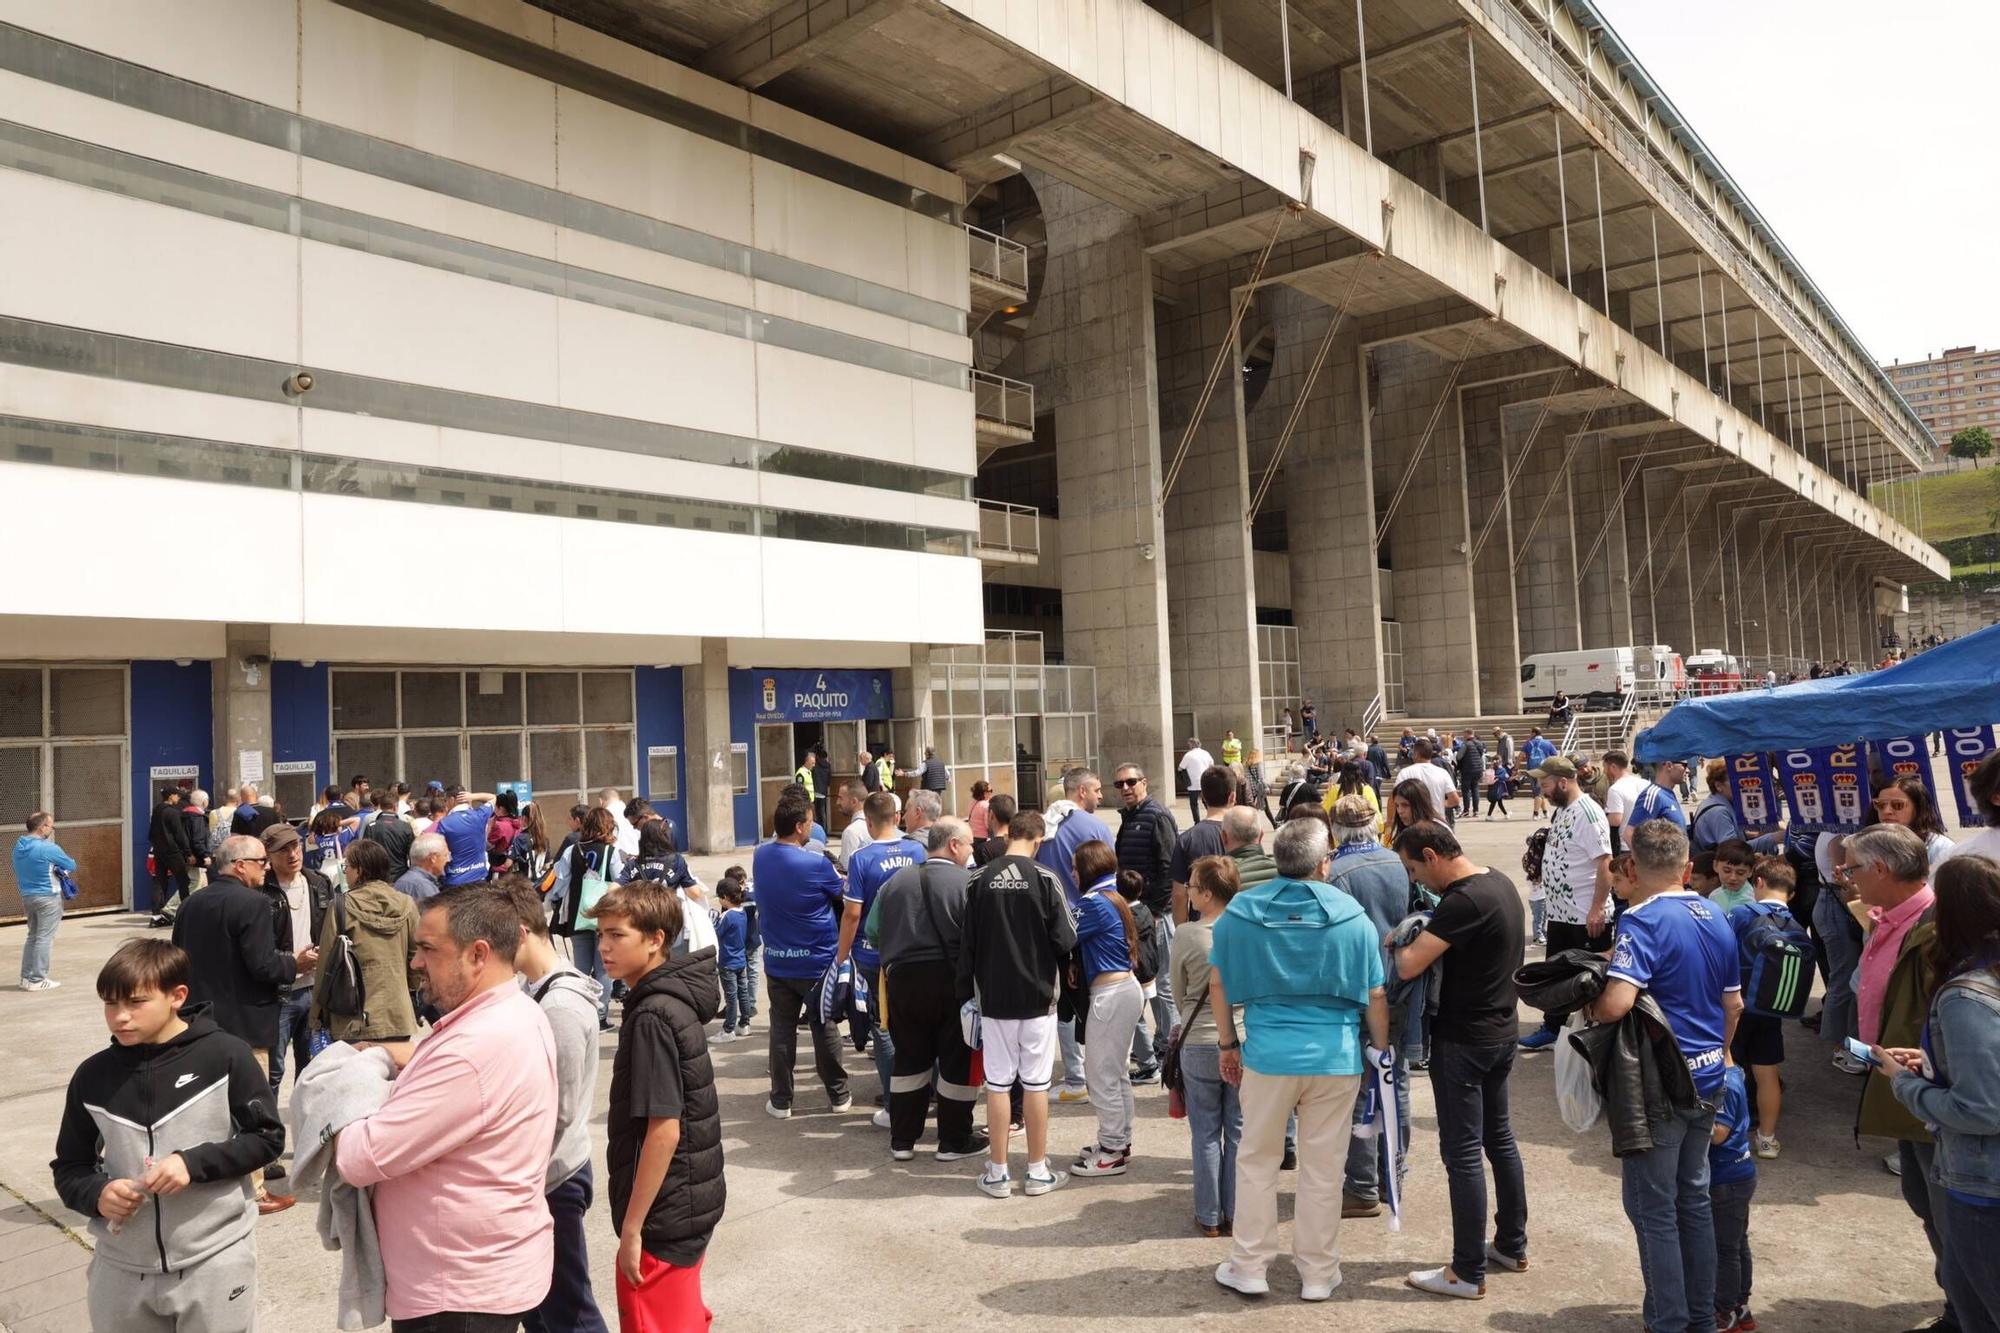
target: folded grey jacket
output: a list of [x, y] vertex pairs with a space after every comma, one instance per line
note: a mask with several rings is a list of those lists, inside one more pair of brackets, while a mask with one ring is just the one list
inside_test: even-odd
[[386, 1320], [384, 1268], [368, 1190], [347, 1184], [334, 1165], [333, 1139], [342, 1128], [379, 1110], [392, 1090], [396, 1069], [389, 1055], [379, 1048], [364, 1051], [341, 1041], [320, 1052], [298, 1075], [291, 1105], [296, 1138], [293, 1184], [301, 1192], [324, 1178], [316, 1224], [324, 1248], [342, 1253], [342, 1269], [337, 1308], [339, 1329], [351, 1331], [374, 1327]]

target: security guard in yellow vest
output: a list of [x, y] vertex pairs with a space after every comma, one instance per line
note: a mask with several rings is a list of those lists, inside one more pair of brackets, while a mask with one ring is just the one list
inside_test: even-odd
[[876, 767], [882, 790], [894, 792], [894, 774], [893, 759], [886, 753], [884, 756], [876, 760]]
[[815, 787], [814, 777], [817, 760], [816, 754], [809, 749], [804, 755], [800, 765], [795, 772], [794, 781], [804, 788], [809, 801], [816, 800], [818, 794]]

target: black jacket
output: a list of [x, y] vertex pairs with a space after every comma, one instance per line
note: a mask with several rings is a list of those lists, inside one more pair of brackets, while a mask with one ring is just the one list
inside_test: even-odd
[[273, 914], [273, 933], [277, 949], [290, 954], [318, 942], [322, 933], [325, 917], [334, 895], [330, 879], [319, 871], [304, 868], [301, 873], [308, 883], [309, 938], [302, 941], [294, 939], [290, 910], [282, 885], [278, 883], [274, 872], [267, 869], [263, 892], [270, 902]]
[[279, 822], [283, 822], [282, 817], [270, 806], [256, 805], [247, 816], [240, 805], [231, 817], [230, 836], [251, 836], [260, 838], [266, 829]]
[[181, 813], [183, 827], [189, 846], [189, 863], [195, 865], [206, 865], [209, 861], [211, 832], [206, 812], [189, 806], [182, 806]]
[[177, 871], [185, 869], [193, 851], [190, 845], [180, 806], [162, 800], [153, 808], [149, 824], [148, 837], [157, 867], [163, 871]]
[[723, 1216], [726, 1196], [720, 1113], [711, 1060], [703, 1028], [722, 1008], [715, 948], [710, 946], [664, 963], [635, 985], [626, 998], [613, 1068], [607, 1128], [607, 1153], [614, 1232], [628, 1205], [649, 1119], [629, 1113], [636, 1094], [642, 1096], [652, 1089], [633, 1086], [635, 1061], [674, 1060], [683, 1103], [680, 1138], [664, 1180], [643, 1224], [643, 1248], [655, 1257], [680, 1267], [692, 1267], [702, 1256], [712, 1232]]
[[[1615, 1024], [1592, 1024], [1568, 1038], [1591, 1066], [1593, 1087], [1603, 1100], [1604, 1118], [1611, 1130], [1613, 1156], [1621, 1157], [1649, 1150], [1654, 1146], [1653, 1129], [1678, 1114], [1692, 1112], [1704, 1104], [1696, 1091], [1686, 1060], [1660, 1008], [1648, 993], [1642, 992], [1631, 1010]], [[1535, 1009], [1570, 1011], [1596, 998], [1605, 987], [1607, 959], [1584, 950], [1567, 950], [1541, 963], [1524, 966], [1515, 976], [1521, 999]]]
[[1135, 870], [1144, 877], [1146, 885], [1141, 901], [1157, 915], [1169, 914], [1172, 904], [1172, 858], [1178, 835], [1178, 828], [1170, 812], [1157, 798], [1149, 796], [1136, 807], [1121, 810], [1121, 822], [1115, 838], [1115, 847], [1119, 868]]
[[[257, 1219], [247, 1175], [274, 1160], [284, 1145], [284, 1130], [270, 1085], [245, 1043], [220, 1031], [200, 1005], [185, 1006], [186, 1032], [162, 1044], [149, 1046], [111, 1045], [82, 1061], [71, 1078], [51, 1167], [58, 1193], [67, 1207], [90, 1218], [99, 1260], [128, 1271], [169, 1272], [198, 1263], [250, 1233]], [[98, 1212], [98, 1198], [110, 1180], [140, 1178], [145, 1157], [163, 1158], [177, 1152], [184, 1158], [191, 1184], [177, 1195], [150, 1197], [115, 1236]]]
[[392, 866], [388, 881], [392, 884], [407, 871], [409, 850], [414, 838], [414, 832], [410, 824], [392, 813], [381, 813], [361, 832], [363, 838], [381, 845], [390, 855]]
[[1475, 737], [1464, 742], [1458, 754], [1457, 768], [1460, 775], [1478, 776], [1483, 773], [1486, 759], [1486, 749], [1484, 743]]
[[189, 1003], [208, 1003], [216, 1026], [254, 1047], [267, 1049], [277, 1044], [280, 999], [296, 977], [297, 965], [291, 949], [279, 942], [275, 918], [282, 918], [289, 938], [289, 915], [281, 892], [276, 894], [277, 910], [272, 907], [273, 894], [223, 875], [200, 892], [188, 897], [174, 923], [172, 938], [191, 958]]
[[968, 882], [957, 969], [957, 994], [961, 1001], [978, 997], [983, 1015], [994, 1019], [1028, 1019], [1050, 1014], [1055, 1001], [1058, 976], [1065, 958], [1076, 945], [1075, 926], [1062, 887], [1050, 871], [1023, 856], [1003, 856], [974, 874]]

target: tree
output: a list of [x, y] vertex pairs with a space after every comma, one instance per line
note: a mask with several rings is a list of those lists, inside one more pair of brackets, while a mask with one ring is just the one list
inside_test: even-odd
[[1972, 426], [1960, 429], [1951, 437], [1947, 451], [1950, 456], [1971, 460], [1976, 471], [1978, 467], [1978, 460], [1994, 454], [1995, 442], [1990, 432], [1984, 426]]

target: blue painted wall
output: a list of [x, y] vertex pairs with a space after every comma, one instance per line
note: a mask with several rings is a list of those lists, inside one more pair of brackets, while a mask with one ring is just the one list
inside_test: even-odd
[[272, 663], [272, 732], [273, 762], [313, 761], [317, 764], [315, 791], [334, 781], [331, 762], [329, 676], [325, 662], [307, 666], [297, 662], [279, 661]]
[[[671, 823], [678, 844], [685, 848], [689, 826], [687, 820], [687, 762], [684, 721], [683, 670], [679, 667], [641, 667], [634, 668], [635, 717], [638, 789]], [[677, 778], [675, 788], [681, 795], [672, 800], [662, 800], [650, 790], [650, 764], [646, 754], [650, 746], [670, 746], [677, 748]]]
[[198, 660], [183, 668], [170, 661], [138, 660], [130, 664], [130, 820], [132, 905], [151, 905], [152, 883], [146, 873], [147, 831], [157, 794], [148, 775], [152, 766], [198, 765], [200, 787], [213, 793], [213, 705], [210, 662]]
[[737, 846], [754, 845], [762, 836], [758, 815], [757, 787], [758, 761], [754, 717], [759, 698], [760, 686], [754, 672], [732, 668], [728, 674], [729, 688], [730, 740], [734, 743], [748, 743], [749, 792], [733, 797], [734, 832]]

